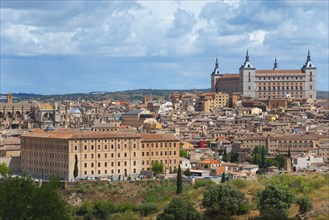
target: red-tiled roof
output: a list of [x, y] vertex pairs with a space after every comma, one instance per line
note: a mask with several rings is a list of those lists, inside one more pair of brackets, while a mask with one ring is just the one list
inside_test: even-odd
[[142, 139], [142, 141], [177, 141], [179, 140], [175, 135], [171, 134], [140, 134], [140, 135]]
[[259, 75], [274, 75], [272, 76], [279, 75], [283, 75], [290, 74], [294, 75], [298, 74], [296, 75], [304, 74], [302, 70], [256, 70], [256, 76]]

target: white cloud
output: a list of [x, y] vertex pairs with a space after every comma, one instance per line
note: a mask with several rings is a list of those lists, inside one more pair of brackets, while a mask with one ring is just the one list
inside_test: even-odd
[[266, 31], [261, 30], [257, 30], [249, 34], [249, 38], [250, 44], [251, 47], [262, 46], [263, 46], [264, 41], [265, 37], [268, 32]]

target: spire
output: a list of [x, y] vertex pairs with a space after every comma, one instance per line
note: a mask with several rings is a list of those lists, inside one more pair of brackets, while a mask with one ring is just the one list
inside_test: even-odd
[[255, 68], [250, 62], [249, 58], [249, 54], [248, 50], [247, 50], [244, 64], [242, 64], [241, 68]]
[[273, 70], [277, 70], [278, 69], [277, 58], [275, 57], [274, 65]]
[[212, 74], [221, 74], [221, 72], [219, 68], [218, 57], [216, 57], [215, 66], [214, 70], [213, 70]]
[[308, 50], [307, 60], [305, 64], [303, 65], [302, 70], [305, 70], [307, 68], [315, 68], [315, 67], [311, 61], [311, 59], [310, 50]]
[[307, 61], [311, 61], [311, 59], [310, 50], [308, 48], [308, 52]]
[[249, 62], [249, 56], [248, 51], [247, 49], [246, 56], [246, 62]]
[[216, 57], [216, 59], [215, 68], [219, 68], [218, 59], [218, 57]]

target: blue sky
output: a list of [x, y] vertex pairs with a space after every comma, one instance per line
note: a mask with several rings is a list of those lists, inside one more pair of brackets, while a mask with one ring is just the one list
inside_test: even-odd
[[48, 94], [58, 94], [80, 92], [125, 90], [142, 88], [149, 89], [185, 89], [210, 87], [210, 75], [217, 55], [223, 73], [238, 73], [238, 69], [243, 62], [246, 51], [248, 48], [251, 61], [257, 69], [269, 69], [273, 67], [274, 57], [277, 57], [279, 69], [299, 69], [305, 63], [308, 49], [311, 50], [312, 60], [317, 68], [317, 89], [329, 91], [328, 13], [329, 9], [328, 1], [324, 0], [258, 1], [254, 0], [194, 1], [40, 1], [13, 1], [1, 0], [1, 84], [0, 92], [5, 93], [9, 91]]

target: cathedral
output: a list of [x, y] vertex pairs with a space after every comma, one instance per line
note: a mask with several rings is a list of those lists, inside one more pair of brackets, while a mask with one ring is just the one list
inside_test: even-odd
[[307, 98], [316, 99], [316, 68], [311, 61], [310, 51], [308, 51], [307, 60], [301, 69], [291, 70], [281, 70], [278, 68], [277, 59], [275, 58], [273, 69], [269, 70], [257, 70], [255, 66], [250, 62], [248, 50], [244, 62], [239, 69], [239, 73], [235, 74], [222, 74], [219, 68], [218, 58], [216, 60], [215, 67], [211, 75], [211, 88], [212, 92], [223, 92], [231, 94], [231, 93], [238, 92], [245, 96], [258, 99], [266, 99], [286, 97]]

